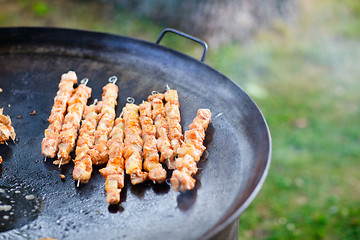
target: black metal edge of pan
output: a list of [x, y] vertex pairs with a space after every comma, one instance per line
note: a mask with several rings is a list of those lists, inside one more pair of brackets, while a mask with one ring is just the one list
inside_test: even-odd
[[[218, 238], [218, 236], [223, 236], [224, 232], [226, 232], [225, 236], [229, 236], [228, 227], [234, 224], [240, 223], [237, 221], [240, 216], [250, 205], [256, 197], [260, 191], [265, 181], [267, 176], [270, 169], [271, 162], [272, 148], [272, 144], [270, 132], [267, 125], [265, 118], [264, 118], [267, 128], [267, 133], [269, 137], [269, 153], [267, 157], [267, 163], [260, 179], [253, 189], [251, 194], [247, 197], [245, 201], [242, 199], [238, 199], [235, 204], [231, 213], [227, 216], [221, 219], [215, 227], [204, 235], [201, 239], [222, 239], [222, 237]], [[252, 186], [248, 187], [251, 188]]]
[[[107, 33], [84, 30], [62, 28], [50, 27], [0, 27], [0, 45], [7, 42], [9, 37], [13, 40], [11, 42], [13, 45], [15, 40], [22, 41], [24, 40], [20, 38], [25, 34], [31, 37], [31, 32], [35, 31], [40, 34], [36, 38], [40, 38], [41, 34], [52, 35], [48, 33], [57, 32], [56, 37], [53, 39], [54, 43], [59, 42], [67, 42], [71, 45], [81, 47], [82, 43], [80, 39], [75, 38], [71, 39], [59, 38], [61, 32], [67, 32], [71, 33], [75, 36], [87, 35], [103, 37], [105, 36], [107, 41], [111, 42], [115, 46], [119, 37], [125, 39], [134, 44], [138, 44], [146, 46], [156, 51], [165, 52], [176, 57], [184, 59], [199, 66], [204, 67], [230, 82], [234, 88], [238, 88], [242, 93], [249, 97], [249, 98], [262, 118], [264, 125], [266, 128], [266, 140], [268, 143], [268, 147], [267, 156], [264, 156], [266, 164], [262, 167], [260, 176], [254, 176], [257, 180], [245, 191], [250, 194], [241, 196], [233, 203], [232, 207], [224, 217], [209, 231], [202, 236], [201, 239], [207, 239], [216, 238], [222, 234], [232, 223], [237, 223], [237, 220], [241, 214], [245, 211], [258, 194], [264, 183], [269, 171], [271, 162], [272, 144], [269, 128], [263, 115], [259, 108], [256, 104], [240, 86], [220, 72], [212, 67], [192, 57], [170, 48], [150, 42], [135, 38], [113, 34]], [[97, 46], [96, 41], [92, 45]], [[6, 36], [4, 33], [11, 34]]]

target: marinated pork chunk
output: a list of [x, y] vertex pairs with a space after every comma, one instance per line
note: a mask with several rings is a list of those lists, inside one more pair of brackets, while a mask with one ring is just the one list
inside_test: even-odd
[[[11, 124], [12, 124], [11, 119], [8, 115], [3, 115], [3, 108], [0, 108], [0, 144], [7, 144], [6, 140], [7, 141], [10, 139], [12, 139], [12, 141], [16, 141], [15, 140], [16, 135], [14, 129]], [[2, 158], [0, 155], [0, 165], [2, 162]]]
[[6, 143], [7, 140], [12, 139], [14, 142], [15, 140], [16, 134], [11, 124], [12, 124], [11, 119], [8, 115], [4, 115], [3, 112], [3, 108], [0, 108], [0, 144], [2, 144]]

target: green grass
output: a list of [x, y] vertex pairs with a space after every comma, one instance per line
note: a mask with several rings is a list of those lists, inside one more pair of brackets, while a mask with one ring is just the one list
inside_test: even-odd
[[[358, 67], [360, 58], [360, 2], [356, 0], [338, 1], [334, 0], [302, 1], [298, 19], [293, 24], [276, 23], [271, 29], [262, 31], [252, 40], [243, 44], [232, 44], [215, 49], [210, 48], [207, 63], [227, 75], [245, 89], [260, 107], [268, 122], [273, 140], [273, 152], [271, 169], [263, 188], [255, 200], [240, 218], [239, 239], [360, 239], [360, 121], [360, 67]], [[163, 27], [154, 24], [147, 19], [134, 17], [128, 13], [119, 12], [106, 4], [99, 5], [96, 1], [78, 1], [75, 9], [68, 1], [56, 1], [56, 6], [49, 1], [22, 1], [18, 0], [6, 5], [0, 9], [0, 26], [29, 25], [40, 25], [79, 28], [121, 34], [147, 40], [154, 42]], [[197, 58], [201, 56], [201, 48], [170, 37], [162, 43], [179, 49], [186, 48], [185, 52]]]
[[[300, 19], [298, 23], [284, 28], [281, 24], [273, 29], [259, 34], [256, 39], [244, 47], [240, 45], [226, 46], [219, 50], [209, 61], [230, 76], [254, 98], [266, 117], [272, 134], [273, 142], [272, 166], [266, 182], [258, 197], [240, 219], [240, 239], [360, 239], [360, 198], [359, 194], [360, 186], [360, 147], [359, 105], [360, 101], [360, 70], [357, 66], [360, 58], [360, 43], [354, 39], [357, 33], [351, 34], [340, 27], [353, 23], [355, 15], [343, 16], [339, 17], [335, 12], [325, 12], [334, 8], [345, 8], [350, 6], [328, 1], [329, 9], [321, 9], [321, 6], [313, 6], [312, 13], [306, 12], [306, 19]], [[219, 62], [215, 59], [230, 59], [231, 65], [228, 61]], [[326, 21], [318, 15], [327, 14]], [[306, 22], [311, 21], [312, 26]]]

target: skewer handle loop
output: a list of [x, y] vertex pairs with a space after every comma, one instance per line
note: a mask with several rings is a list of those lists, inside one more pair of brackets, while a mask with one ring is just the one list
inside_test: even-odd
[[135, 103], [135, 99], [131, 97], [129, 97], [126, 99], [128, 103], [133, 103], [131, 104]]
[[177, 30], [175, 29], [170, 28], [166, 28], [161, 32], [159, 37], [158, 38], [156, 42], [158, 45], [163, 38], [166, 33], [169, 32], [176, 34], [183, 37], [191, 40], [202, 45], [203, 47], [203, 53], [201, 58], [201, 62], [204, 62], [205, 60], [208, 48], [208, 46], [206, 42], [202, 40], [185, 33]]
[[116, 76], [111, 76], [108, 81], [111, 83], [116, 84], [117, 78]]

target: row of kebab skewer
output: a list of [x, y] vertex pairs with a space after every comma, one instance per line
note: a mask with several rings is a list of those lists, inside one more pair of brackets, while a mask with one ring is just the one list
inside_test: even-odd
[[166, 180], [167, 174], [164, 165], [173, 170], [170, 180], [173, 190], [182, 192], [193, 189], [195, 185], [195, 180], [193, 176], [197, 171], [197, 163], [206, 148], [203, 144], [207, 127], [211, 119], [211, 112], [207, 109], [199, 109], [195, 118], [183, 136], [180, 121], [179, 101], [177, 91], [171, 88], [164, 93], [152, 93], [147, 100], [138, 105], [127, 102], [119, 117], [116, 118], [115, 108], [117, 104], [118, 90], [116, 83], [116, 77], [111, 77], [108, 84], [103, 87], [102, 100], [97, 103], [96, 99], [93, 104], [87, 105], [92, 89], [86, 85], [88, 79], [84, 79], [74, 88], [77, 83], [76, 72], [70, 71], [62, 75], [49, 119], [49, 124], [42, 142], [42, 154], [47, 158], [58, 158], [52, 162], [60, 166], [71, 162], [71, 153], [76, 147], [74, 163], [73, 177], [77, 184], [89, 182], [93, 169], [93, 165], [107, 165], [99, 171], [105, 179], [106, 202], [110, 204], [118, 204], [120, 200], [120, 193], [124, 185], [125, 173], [129, 175], [132, 184], [138, 184], [151, 179], [155, 183], [161, 183]]

